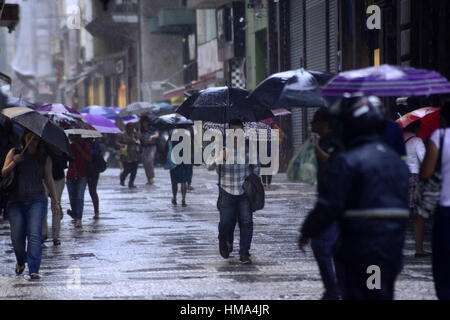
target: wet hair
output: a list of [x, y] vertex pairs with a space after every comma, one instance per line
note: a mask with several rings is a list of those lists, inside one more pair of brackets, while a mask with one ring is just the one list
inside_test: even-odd
[[327, 122], [330, 126], [332, 122], [332, 118], [327, 108], [322, 108], [317, 111], [316, 112], [313, 117], [313, 121], [318, 122]]
[[239, 119], [233, 119], [229, 121], [229, 126], [237, 126], [244, 127], [243, 122]]
[[445, 100], [447, 101], [444, 101], [443, 105], [441, 108], [440, 112], [440, 116], [446, 120], [448, 128], [449, 126], [450, 128], [450, 100]]
[[417, 133], [418, 129], [419, 131], [421, 126], [421, 121], [420, 119], [413, 122], [406, 127], [404, 129], [405, 132], [416, 133]]

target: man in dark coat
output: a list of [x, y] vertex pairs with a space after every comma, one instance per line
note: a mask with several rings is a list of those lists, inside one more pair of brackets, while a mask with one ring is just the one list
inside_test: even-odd
[[382, 135], [386, 126], [385, 112], [380, 100], [375, 97], [345, 98], [336, 110], [342, 123], [343, 139], [346, 150], [340, 153], [331, 161], [316, 205], [304, 222], [299, 239], [299, 246], [302, 251], [310, 239], [318, 235], [335, 221], [339, 223], [340, 237], [337, 244], [335, 257], [337, 278], [342, 292], [343, 299], [393, 299], [395, 281], [402, 268], [402, 253], [407, 220], [409, 216], [408, 205], [408, 169], [405, 163], [393, 149], [383, 142]]

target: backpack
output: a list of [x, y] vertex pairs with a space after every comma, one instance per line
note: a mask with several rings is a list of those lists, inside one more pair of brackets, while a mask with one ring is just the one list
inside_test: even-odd
[[249, 176], [245, 179], [243, 187], [248, 198], [250, 203], [250, 207], [253, 212], [260, 210], [264, 208], [265, 200], [265, 193], [263, 185], [260, 177], [253, 172], [253, 167], [251, 165], [252, 171]]

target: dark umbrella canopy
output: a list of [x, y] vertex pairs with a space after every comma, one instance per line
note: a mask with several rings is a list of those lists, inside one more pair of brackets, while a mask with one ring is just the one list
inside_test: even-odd
[[23, 107], [12, 107], [10, 108], [6, 108], [2, 110], [2, 114], [8, 118], [13, 122], [36, 134], [43, 140], [64, 152], [70, 156], [72, 156], [68, 139], [63, 130], [51, 122], [50, 119], [29, 108]]
[[328, 103], [320, 94], [321, 87], [325, 85], [334, 75], [325, 72], [311, 71], [299, 69], [274, 74], [259, 84], [257, 88], [250, 94], [248, 100], [254, 107], [267, 109], [294, 108], [327, 107]]
[[158, 128], [166, 130], [178, 128], [187, 128], [193, 125], [194, 124], [192, 120], [190, 120], [185, 117], [175, 113], [165, 115], [158, 118], [153, 121], [153, 125]]
[[256, 122], [274, 116], [269, 110], [259, 110], [252, 107], [246, 99], [249, 93], [247, 90], [238, 88], [220, 87], [212, 87], [204, 90], [189, 97], [176, 111], [178, 113], [192, 120], [208, 121], [222, 124], [227, 123], [232, 119], [240, 119], [244, 121]]

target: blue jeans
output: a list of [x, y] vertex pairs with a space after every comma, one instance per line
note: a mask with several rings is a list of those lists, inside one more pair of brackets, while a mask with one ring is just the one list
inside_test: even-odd
[[324, 298], [329, 299], [338, 299], [340, 295], [340, 291], [334, 268], [334, 256], [333, 251], [339, 235], [339, 231], [337, 223], [333, 223], [332, 225], [318, 236], [311, 240], [311, 246], [313, 253], [318, 265], [321, 276], [325, 289], [325, 293]]
[[[8, 204], [8, 212], [11, 231], [11, 238], [18, 265], [23, 266], [27, 261], [29, 272], [30, 274], [39, 272], [42, 254], [42, 245], [41, 240], [42, 228], [47, 209], [47, 199], [41, 200], [25, 202], [16, 202]], [[28, 243], [26, 247], [26, 239]]]
[[76, 217], [77, 221], [82, 219], [84, 203], [84, 197], [85, 191], [87, 184], [87, 178], [83, 178], [79, 179], [68, 179], [66, 181], [72, 213]]
[[439, 206], [435, 214], [432, 236], [432, 267], [436, 293], [438, 299], [443, 300], [450, 300], [450, 235], [449, 231], [450, 225], [450, 207], [441, 207]]
[[221, 189], [220, 190], [220, 201], [219, 206], [220, 216], [220, 220], [218, 228], [219, 230], [219, 241], [227, 241], [231, 243], [233, 242], [233, 232], [237, 221], [239, 222], [240, 234], [240, 249], [239, 254], [249, 254], [253, 233], [253, 214], [250, 208], [249, 200], [245, 194], [237, 196], [228, 193]]

